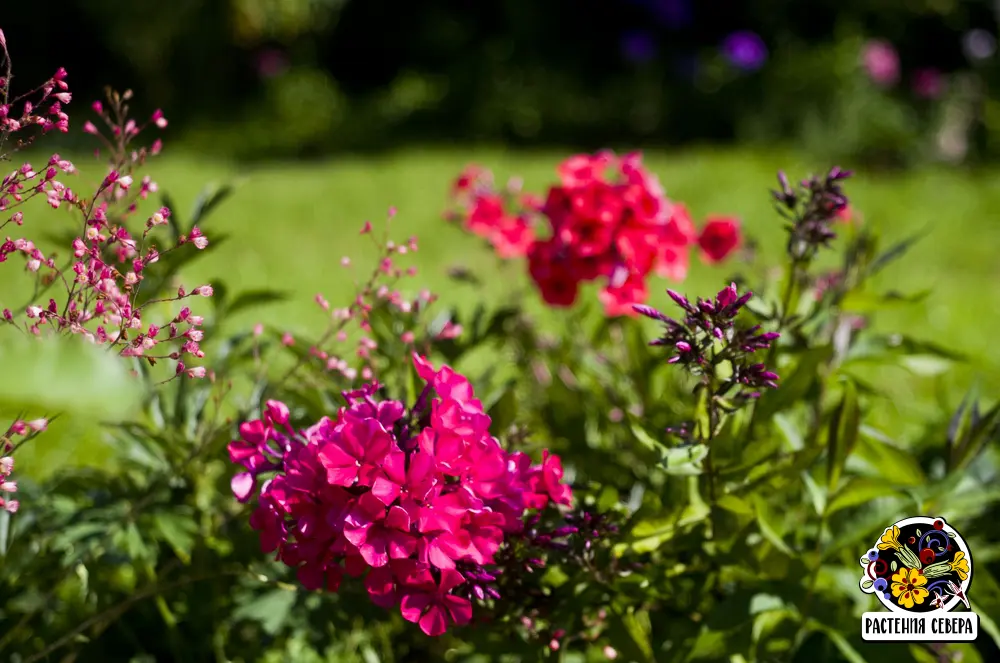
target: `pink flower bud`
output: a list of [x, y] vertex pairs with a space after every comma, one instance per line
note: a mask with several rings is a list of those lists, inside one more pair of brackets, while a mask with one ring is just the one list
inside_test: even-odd
[[409, 344], [414, 342], [415, 337], [413, 331], [406, 331], [401, 335], [401, 339], [404, 343]]
[[27, 422], [27, 426], [36, 432], [42, 432], [46, 430], [48, 424], [48, 420], [44, 418], [40, 418]]
[[603, 653], [604, 657], [608, 660], [614, 660], [618, 657], [618, 653], [612, 646], [608, 645], [603, 648]]
[[372, 230], [372, 226], [370, 222], [371, 221], [365, 221], [360, 232], [361, 235], [367, 234], [371, 232]]
[[204, 366], [199, 366], [191, 369], [187, 371], [188, 378], [203, 378], [206, 376], [207, 370]]
[[253, 328], [253, 336], [258, 337], [262, 335], [264, 331], [264, 326], [260, 323], [256, 323]]
[[290, 332], [285, 332], [282, 337], [282, 344], [288, 347], [294, 345], [294, 338]]
[[152, 114], [151, 119], [158, 128], [163, 129], [168, 125], [167, 121], [164, 117], [162, 110], [158, 109]]
[[195, 295], [200, 295], [206, 297], [210, 297], [214, 294], [214, 290], [211, 285], [205, 285], [195, 288], [191, 293]]

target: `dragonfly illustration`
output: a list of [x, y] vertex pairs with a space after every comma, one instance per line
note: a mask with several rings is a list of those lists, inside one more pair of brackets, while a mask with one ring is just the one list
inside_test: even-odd
[[961, 588], [952, 581], [948, 579], [947, 584], [947, 589], [949, 594], [958, 598], [961, 600], [967, 609], [971, 610], [970, 602]]

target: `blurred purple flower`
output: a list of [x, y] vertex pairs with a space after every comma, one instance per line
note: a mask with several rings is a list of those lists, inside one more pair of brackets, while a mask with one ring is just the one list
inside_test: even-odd
[[893, 85], [899, 80], [900, 72], [900, 65], [898, 55], [893, 45], [884, 40], [871, 40], [865, 44], [862, 53], [862, 63], [871, 79], [878, 85], [887, 87]]
[[768, 58], [768, 51], [763, 41], [756, 33], [749, 31], [739, 31], [729, 35], [723, 42], [721, 49], [724, 56], [733, 66], [746, 71], [758, 70]]
[[985, 30], [976, 28], [970, 31], [963, 36], [962, 43], [963, 51], [967, 58], [973, 61], [979, 61], [989, 59], [996, 51], [996, 40], [990, 33]]
[[913, 74], [912, 87], [914, 94], [921, 98], [928, 99], [935, 99], [941, 96], [945, 90], [946, 84], [945, 78], [939, 70], [932, 68], [919, 69]]
[[258, 75], [265, 79], [277, 77], [285, 72], [289, 67], [289, 62], [286, 54], [279, 50], [271, 48], [260, 51], [256, 57], [256, 67]]
[[652, 4], [652, 10], [663, 24], [674, 29], [685, 27], [691, 23], [692, 19], [692, 8], [690, 0], [651, 0]]
[[642, 32], [630, 32], [623, 36], [621, 45], [623, 57], [628, 60], [635, 63], [643, 63], [651, 60], [656, 56], [658, 48], [656, 41], [650, 33]]

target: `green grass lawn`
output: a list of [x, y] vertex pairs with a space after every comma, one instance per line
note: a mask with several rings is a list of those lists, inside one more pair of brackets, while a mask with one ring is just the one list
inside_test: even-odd
[[[277, 288], [288, 290], [292, 298], [237, 320], [248, 326], [258, 321], [282, 326], [293, 332], [316, 330], [324, 321], [312, 298], [320, 291], [336, 306], [352, 292], [352, 276], [339, 265], [346, 254], [361, 262], [371, 247], [356, 232], [365, 219], [379, 225], [391, 205], [398, 209], [394, 232], [401, 238], [417, 234], [421, 245], [415, 260], [422, 274], [410, 282], [414, 288], [426, 286], [439, 293], [444, 303], [469, 306], [472, 290], [452, 284], [444, 274], [449, 265], [464, 265], [489, 278], [491, 259], [478, 240], [444, 224], [441, 214], [452, 177], [469, 161], [492, 168], [501, 181], [512, 175], [524, 176], [526, 189], [542, 191], [554, 178], [553, 169], [564, 154], [511, 152], [494, 149], [412, 150], [376, 157], [355, 157], [310, 163], [274, 164], [246, 169], [196, 156], [167, 156], [153, 164], [150, 173], [186, 212], [205, 183], [241, 178], [238, 190], [203, 227], [208, 236], [225, 231], [232, 239], [194, 265], [184, 282], [190, 286], [222, 280], [232, 289]], [[859, 172], [847, 190], [868, 224], [876, 224], [890, 238], [901, 238], [929, 225], [931, 232], [904, 260], [891, 266], [880, 278], [880, 285], [911, 293], [933, 287], [934, 295], [915, 307], [885, 312], [877, 321], [879, 328], [899, 330], [970, 353], [975, 359], [942, 381], [934, 378], [916, 379], [899, 370], [876, 376], [891, 389], [895, 413], [889, 420], [903, 423], [921, 414], [928, 399], [944, 393], [951, 404], [958, 403], [964, 387], [979, 378], [989, 394], [1000, 396], [999, 352], [992, 344], [992, 331], [1000, 325], [1000, 288], [995, 287], [1000, 268], [996, 255], [1000, 240], [1000, 171], [969, 173], [952, 169], [930, 168], [903, 175]], [[790, 155], [704, 150], [667, 154], [650, 152], [645, 159], [673, 199], [686, 202], [697, 220], [712, 212], [739, 214], [748, 233], [760, 240], [762, 254], [778, 259], [783, 249], [782, 229], [772, 210], [767, 191], [780, 167], [795, 175], [826, 167]], [[80, 422], [63, 422], [35, 443], [44, 449], [25, 455], [23, 468], [41, 451], [48, 469], [67, 458], [82, 462], [95, 459], [94, 450], [78, 445]], [[681, 289], [694, 295], [717, 291], [729, 269], [695, 266]], [[0, 266], [0, 305], [22, 304], [14, 283], [20, 277], [18, 260]], [[66, 217], [44, 212], [39, 204], [22, 229], [25, 236], [36, 237], [44, 224], [66, 223]], [[496, 294], [523, 285], [523, 281], [491, 279], [489, 293]], [[653, 282], [654, 304], [665, 306], [664, 282]]]

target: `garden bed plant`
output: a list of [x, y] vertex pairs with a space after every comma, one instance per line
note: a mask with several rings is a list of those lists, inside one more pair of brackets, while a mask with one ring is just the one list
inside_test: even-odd
[[[232, 316], [281, 299], [282, 293], [180, 282], [186, 266], [226, 239], [210, 230], [231, 189], [209, 189], [189, 213], [179, 211], [146, 173], [163, 144], [146, 136], [168, 126], [160, 110], [139, 121], [130, 118], [131, 93], [108, 93], [80, 128], [100, 143], [97, 165], [82, 168], [54, 154], [43, 167], [15, 161], [0, 190], [3, 269], [24, 269], [33, 289], [29, 302], [3, 309], [4, 407], [21, 412], [3, 437], [0, 532], [0, 658], [12, 661], [343, 661], [504, 660], [739, 661], [990, 660], [998, 654], [1000, 595], [990, 544], [997, 540], [996, 437], [1000, 411], [971, 392], [957, 412], [942, 411], [919, 435], [902, 438], [873, 424], [872, 414], [889, 406], [870, 366], [913, 367], [915, 358], [962, 361], [954, 350], [904, 333], [884, 334], [871, 325], [879, 310], [907, 296], [876, 291], [871, 277], [905, 254], [913, 239], [888, 244], [849, 205], [850, 173], [838, 168], [794, 182], [780, 173], [771, 195], [788, 240], [780, 276], [745, 251], [745, 230], [735, 218], [717, 217], [695, 224], [683, 203], [671, 200], [637, 154], [579, 154], [556, 166], [557, 182], [541, 196], [496, 183], [484, 167], [467, 168], [454, 183], [446, 220], [484, 238], [501, 263], [454, 275], [454, 288], [475, 288], [480, 305], [461, 317], [422, 287], [412, 259], [420, 247], [393, 209], [383, 227], [360, 226], [373, 243], [370, 271], [347, 302], [314, 298], [327, 323], [311, 336], [260, 326], [231, 332]], [[982, 621], [979, 642], [939, 645], [862, 642], [859, 617], [875, 600], [858, 590], [858, 560], [885, 525], [910, 515], [945, 515], [980, 553], [972, 602]], [[36, 88], [18, 90], [0, 32], [0, 153], [8, 162], [45, 132], [70, 131], [68, 75], [62, 70]], [[65, 411], [94, 419], [114, 449], [101, 467], [63, 467], [37, 483], [18, 479], [20, 448], [44, 443], [48, 421]], [[739, 275], [704, 293], [684, 293], [683, 282], [692, 255]], [[491, 297], [481, 284], [520, 267], [536, 292]], [[69, 213], [66, 225], [43, 229], [32, 222], [32, 207], [46, 204]], [[669, 288], [669, 311], [647, 305], [651, 289]]]

